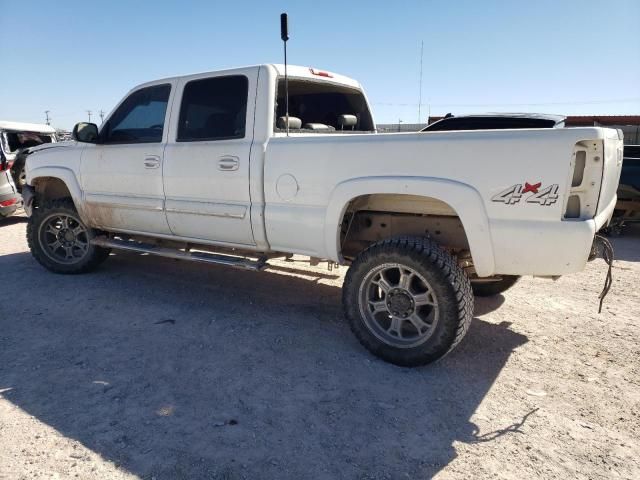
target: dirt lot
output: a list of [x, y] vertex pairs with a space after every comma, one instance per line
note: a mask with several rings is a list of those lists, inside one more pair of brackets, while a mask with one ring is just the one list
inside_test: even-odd
[[317, 268], [295, 271], [299, 264], [281, 263], [264, 273], [251, 273], [129, 254], [113, 255], [97, 273], [81, 276], [59, 276], [46, 272], [29, 256], [24, 236], [25, 218], [14, 218], [0, 224], [0, 269], [4, 295], [0, 307], [0, 479], [67, 478], [115, 479], [276, 478], [359, 478], [363, 479], [450, 478], [640, 478], [640, 228], [614, 240], [617, 256], [614, 285], [602, 314], [597, 314], [597, 295], [604, 279], [604, 261], [591, 262], [586, 271], [556, 281], [526, 278], [503, 296], [476, 301], [476, 316], [468, 335], [456, 352], [435, 366], [407, 370], [378, 361], [361, 348], [348, 329], [341, 312], [340, 289], [344, 272]]

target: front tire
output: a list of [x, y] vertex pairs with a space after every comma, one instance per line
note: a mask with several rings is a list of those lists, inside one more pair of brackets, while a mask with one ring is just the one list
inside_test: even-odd
[[43, 266], [52, 272], [66, 274], [77, 274], [91, 271], [108, 258], [110, 250], [92, 245], [91, 240], [95, 235], [94, 231], [83, 223], [79, 216], [71, 199], [58, 199], [45, 202], [34, 210], [27, 225], [27, 241], [33, 257]]
[[454, 258], [428, 238], [414, 237], [390, 238], [374, 244], [358, 256], [347, 273], [343, 288], [343, 304], [351, 329], [362, 345], [375, 355], [388, 362], [402, 366], [420, 366], [436, 361], [452, 350], [462, 339], [466, 333], [473, 317], [473, 296], [469, 280]]

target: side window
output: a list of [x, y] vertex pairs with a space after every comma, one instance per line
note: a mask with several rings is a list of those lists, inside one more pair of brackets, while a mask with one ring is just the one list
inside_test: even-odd
[[170, 85], [159, 85], [141, 89], [130, 94], [118, 108], [103, 127], [100, 134], [102, 143], [158, 143], [162, 141], [162, 137], [165, 119], [165, 115], [171, 87]]
[[244, 76], [227, 76], [190, 81], [185, 85], [181, 105], [177, 141], [181, 142], [244, 138], [247, 109], [248, 87], [248, 79]]

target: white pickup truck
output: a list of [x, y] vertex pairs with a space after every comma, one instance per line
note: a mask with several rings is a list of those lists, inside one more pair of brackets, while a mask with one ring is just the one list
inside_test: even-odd
[[605, 127], [377, 134], [368, 101], [359, 83], [341, 75], [304, 67], [288, 67], [288, 116], [285, 110], [284, 69], [281, 65], [264, 65], [158, 80], [135, 87], [113, 111], [99, 130], [95, 124], [81, 123], [74, 128], [75, 141], [39, 147], [28, 157], [25, 203], [30, 219], [26, 232], [33, 256], [45, 267], [57, 273], [84, 273], [98, 266], [113, 248], [259, 270], [272, 258], [300, 254], [350, 267], [343, 288], [343, 305], [353, 333], [368, 350], [391, 363], [410, 366], [426, 364], [445, 355], [462, 339], [473, 317], [473, 292], [487, 295], [504, 291], [521, 275], [558, 276], [584, 269], [597, 231], [608, 223], [614, 209], [622, 159], [622, 134]]

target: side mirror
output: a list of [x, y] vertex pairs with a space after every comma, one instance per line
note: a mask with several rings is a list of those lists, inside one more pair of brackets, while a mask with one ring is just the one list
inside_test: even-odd
[[87, 143], [98, 143], [98, 128], [96, 124], [84, 122], [80, 122], [75, 125], [73, 129], [72, 136], [75, 141]]

